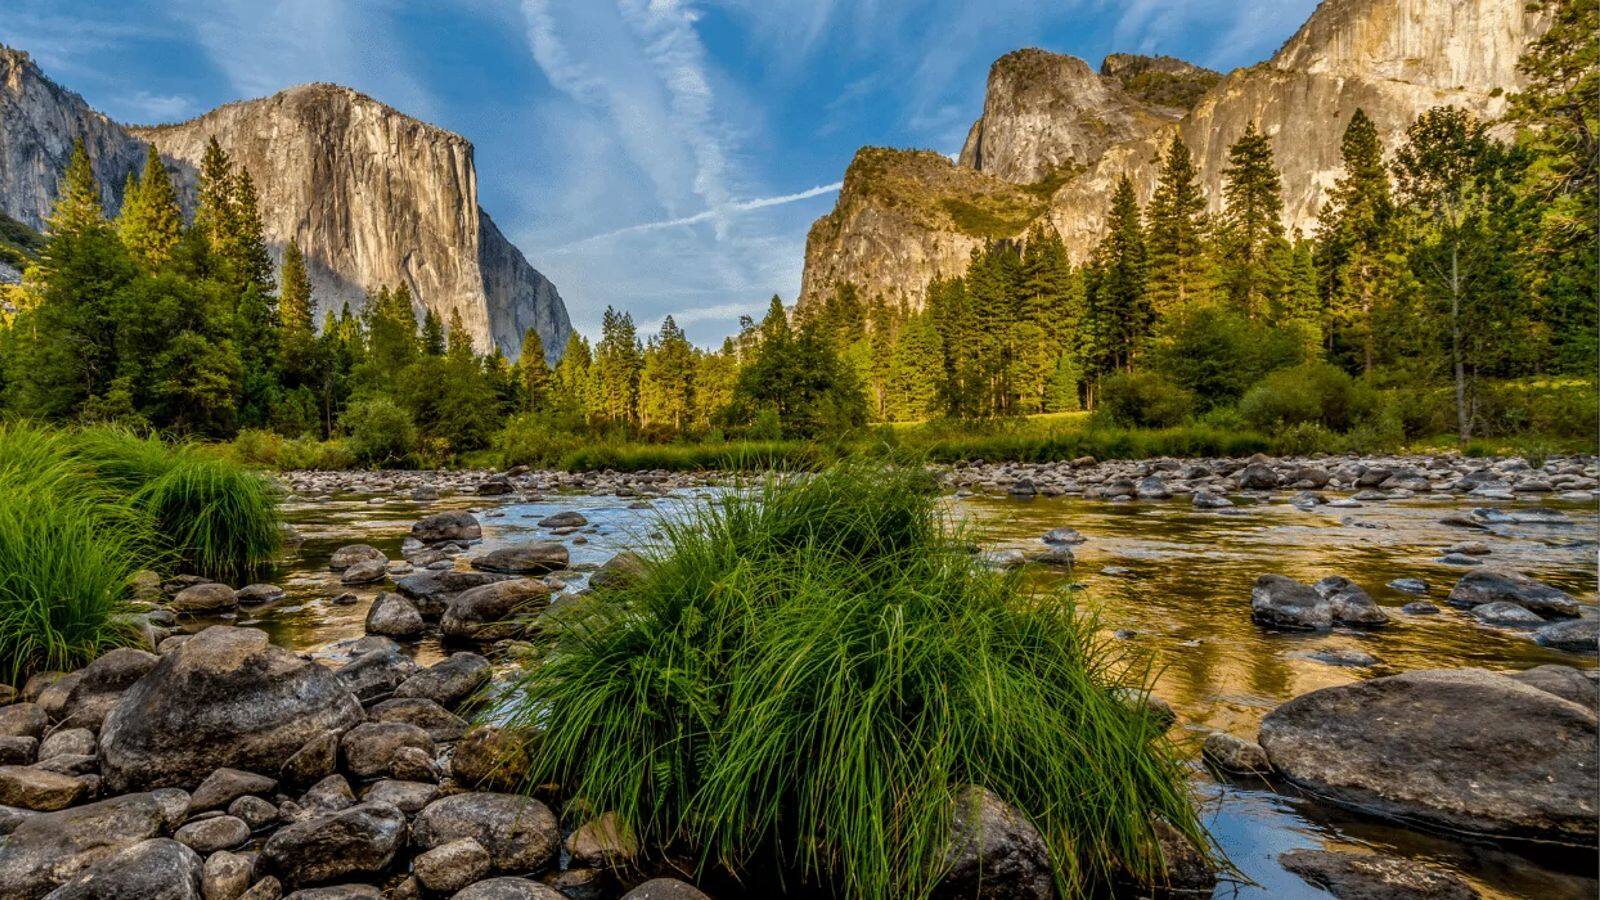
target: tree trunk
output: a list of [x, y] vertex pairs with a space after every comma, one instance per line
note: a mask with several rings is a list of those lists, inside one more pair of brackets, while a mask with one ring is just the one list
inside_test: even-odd
[[1464, 360], [1461, 345], [1460, 302], [1461, 291], [1458, 248], [1454, 243], [1451, 248], [1451, 266], [1450, 281], [1451, 303], [1452, 354], [1455, 388], [1455, 396], [1458, 418], [1459, 443], [1465, 444], [1471, 437], [1471, 419], [1467, 409]]

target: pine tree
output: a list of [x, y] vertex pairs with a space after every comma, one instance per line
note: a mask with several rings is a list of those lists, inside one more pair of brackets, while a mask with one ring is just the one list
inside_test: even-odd
[[1280, 286], [1273, 277], [1273, 255], [1280, 252], [1284, 244], [1281, 186], [1270, 142], [1251, 122], [1229, 151], [1229, 163], [1224, 172], [1224, 196], [1225, 206], [1217, 249], [1222, 286], [1230, 302], [1251, 317], [1259, 316]]
[[227, 221], [226, 258], [230, 266], [234, 282], [242, 288], [254, 285], [264, 293], [271, 293], [274, 288], [271, 260], [264, 236], [264, 228], [259, 212], [258, 199], [253, 180], [247, 171], [241, 170], [235, 180]]
[[231, 160], [213, 136], [208, 142], [201, 161], [197, 192], [196, 227], [206, 236], [213, 253], [221, 254], [227, 242], [227, 236], [231, 218], [234, 193], [234, 175]]
[[1121, 371], [1131, 371], [1134, 359], [1153, 326], [1153, 317], [1146, 291], [1146, 255], [1138, 203], [1131, 181], [1124, 175], [1114, 191], [1105, 234], [1095, 251], [1085, 289], [1088, 339], [1091, 343], [1090, 358], [1095, 376]]
[[696, 363], [694, 348], [669, 314], [644, 359], [640, 379], [640, 413], [644, 425], [669, 425], [680, 434], [695, 418], [695, 386]]
[[553, 395], [551, 401], [552, 408], [571, 420], [574, 425], [581, 424], [586, 418], [590, 407], [592, 352], [589, 341], [574, 329], [570, 334], [553, 374]]
[[430, 308], [425, 310], [421, 334], [421, 348], [424, 355], [438, 357], [445, 355], [446, 349], [445, 329], [441, 318], [436, 311]]
[[929, 365], [930, 360], [940, 359], [943, 355], [938, 330], [931, 315], [925, 312], [911, 317], [902, 327], [893, 349], [887, 408], [887, 417], [894, 421], [917, 421], [935, 417], [940, 406], [938, 370]]
[[631, 314], [617, 311], [608, 306], [603, 316], [601, 340], [596, 344], [593, 371], [592, 411], [598, 420], [616, 425], [631, 426], [638, 424], [638, 394], [642, 355], [635, 326]]
[[182, 214], [176, 193], [167, 170], [153, 144], [148, 150], [142, 176], [135, 183], [130, 172], [129, 186], [124, 193], [124, 204], [118, 223], [119, 237], [133, 256], [147, 270], [156, 270], [168, 261], [182, 236], [183, 228]]
[[531, 412], [542, 410], [548, 402], [553, 385], [553, 375], [547, 364], [542, 339], [537, 329], [530, 327], [525, 330], [515, 368], [515, 376], [519, 391], [521, 409]]
[[1206, 229], [1205, 200], [1190, 153], [1180, 136], [1175, 133], [1163, 158], [1156, 189], [1147, 208], [1148, 290], [1151, 304], [1158, 313], [1193, 302], [1205, 294], [1207, 279], [1205, 251]]
[[80, 138], [76, 140], [58, 192], [59, 198], [48, 223], [51, 235], [72, 233], [79, 234], [104, 228], [106, 221], [101, 196], [85, 146]]
[[1327, 338], [1333, 345], [1346, 338], [1357, 345], [1361, 370], [1371, 373], [1377, 361], [1375, 317], [1379, 295], [1390, 273], [1386, 259], [1392, 248], [1394, 207], [1376, 128], [1363, 111], [1357, 108], [1340, 142], [1344, 172], [1337, 181], [1320, 219], [1319, 250], [1323, 298], [1328, 312]]
[[278, 302], [281, 369], [290, 386], [311, 385], [315, 379], [317, 345], [314, 318], [314, 301], [308, 272], [298, 245], [291, 240], [285, 247], [280, 275], [282, 289]]

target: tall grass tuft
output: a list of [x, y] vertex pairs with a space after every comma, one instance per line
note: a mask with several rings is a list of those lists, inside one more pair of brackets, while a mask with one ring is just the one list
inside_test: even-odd
[[130, 575], [151, 560], [152, 535], [146, 519], [131, 510], [102, 486], [82, 477], [62, 434], [15, 426], [0, 426], [0, 678], [13, 682], [38, 669], [69, 669], [129, 640], [133, 633], [122, 615]]
[[1116, 688], [1143, 688], [1147, 668], [1096, 641], [1093, 624], [1063, 596], [1029, 594], [1017, 579], [980, 568], [960, 534], [939, 515], [933, 484], [922, 471], [850, 461], [813, 475], [777, 480], [713, 501], [696, 516], [663, 523], [664, 546], [636, 582], [607, 587], [544, 618], [551, 642], [522, 672], [502, 716], [537, 733], [530, 783], [560, 783], [578, 809], [615, 811], [649, 846], [686, 848], [706, 863], [747, 874], [777, 871], [840, 896], [875, 898], [927, 897], [942, 876], [954, 797], [964, 784], [983, 785], [1024, 811], [1046, 837], [1061, 894], [1072, 896], [1123, 873], [1154, 880], [1163, 867], [1153, 824], [1163, 819], [1205, 847], [1178, 759], [1151, 715], [1117, 701]]
[[157, 545], [155, 549], [185, 569], [207, 577], [230, 579], [251, 574], [270, 562], [281, 546], [280, 518], [272, 487], [265, 478], [197, 445], [169, 443], [116, 428], [92, 428], [75, 433], [72, 443], [77, 460], [110, 490], [120, 493], [132, 508], [148, 517]]

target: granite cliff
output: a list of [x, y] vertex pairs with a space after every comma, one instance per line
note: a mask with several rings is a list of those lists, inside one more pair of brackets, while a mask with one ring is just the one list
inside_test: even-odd
[[[75, 138], [84, 137], [102, 183], [120, 189], [125, 174], [141, 165], [147, 142], [155, 146], [175, 172], [185, 204], [192, 208], [197, 166], [212, 136], [257, 183], [266, 236], [276, 252], [293, 239], [307, 256], [320, 308], [337, 310], [345, 301], [358, 309], [366, 292], [381, 285], [408, 284], [420, 305], [448, 319], [457, 313], [481, 351], [496, 346], [514, 358], [525, 327], [537, 327], [551, 357], [559, 353], [571, 329], [567, 312], [554, 286], [531, 266], [479, 206], [472, 145], [465, 138], [417, 120], [348, 88], [327, 84], [296, 86], [267, 98], [228, 104], [185, 123], [149, 127], [119, 126], [43, 76], [25, 54], [0, 47], [0, 210], [38, 227], [54, 202], [57, 182]], [[121, 200], [108, 186], [107, 206], [115, 210]]]

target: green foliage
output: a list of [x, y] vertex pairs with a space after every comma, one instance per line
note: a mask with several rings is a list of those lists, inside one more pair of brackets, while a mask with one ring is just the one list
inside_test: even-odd
[[1217, 250], [1221, 287], [1229, 301], [1252, 317], [1261, 314], [1271, 297], [1280, 291], [1280, 273], [1273, 271], [1274, 253], [1281, 252], [1283, 242], [1281, 185], [1269, 138], [1259, 131], [1252, 120], [1242, 136], [1230, 147], [1228, 165], [1223, 171], [1225, 210]]
[[347, 441], [350, 451], [358, 462], [371, 466], [395, 465], [403, 462], [419, 445], [416, 428], [409, 414], [389, 397], [380, 395], [352, 401], [341, 417], [341, 425], [349, 435]]
[[1161, 322], [1152, 341], [1149, 363], [1152, 371], [1194, 394], [1202, 409], [1233, 403], [1269, 371], [1298, 363], [1305, 356], [1306, 334], [1298, 327], [1278, 329], [1252, 319], [1228, 304], [1198, 304], [1174, 311]]
[[235, 439], [223, 448], [227, 456], [245, 465], [281, 471], [298, 470], [340, 470], [352, 468], [357, 460], [342, 440], [321, 441], [310, 437], [287, 438], [277, 432], [254, 429], [240, 431]]
[[1192, 392], [1151, 371], [1113, 374], [1102, 381], [1099, 411], [1115, 424], [1128, 427], [1151, 428], [1164, 428], [1177, 425], [1194, 414], [1196, 407], [1196, 398]]
[[942, 875], [954, 794], [966, 783], [981, 784], [1022, 809], [1044, 836], [1062, 893], [1075, 893], [1124, 869], [1153, 880], [1161, 868], [1154, 823], [1165, 819], [1203, 846], [1182, 768], [1153, 716], [1126, 706], [1113, 693], [1119, 688], [1144, 689], [1145, 666], [1115, 657], [1067, 597], [1029, 598], [1016, 579], [983, 570], [942, 523], [925, 473], [853, 464], [727, 496], [688, 521], [663, 523], [667, 547], [636, 583], [607, 588], [542, 622], [554, 645], [525, 668], [509, 695], [512, 724], [537, 729], [530, 784], [559, 781], [578, 808], [614, 810], [645, 844], [674, 845], [754, 878], [785, 868], [844, 897], [926, 897]]
[[1313, 361], [1272, 372], [1246, 393], [1240, 403], [1240, 413], [1251, 426], [1264, 431], [1273, 431], [1287, 425], [1314, 423], [1332, 431], [1346, 431], [1375, 412], [1377, 400], [1371, 389], [1359, 384], [1340, 368], [1324, 362]]
[[503, 467], [522, 465], [549, 468], [561, 465], [568, 455], [583, 446], [585, 441], [573, 433], [554, 427], [548, 417], [533, 413], [519, 413], [508, 418], [503, 426], [494, 436], [492, 443], [498, 466]]

